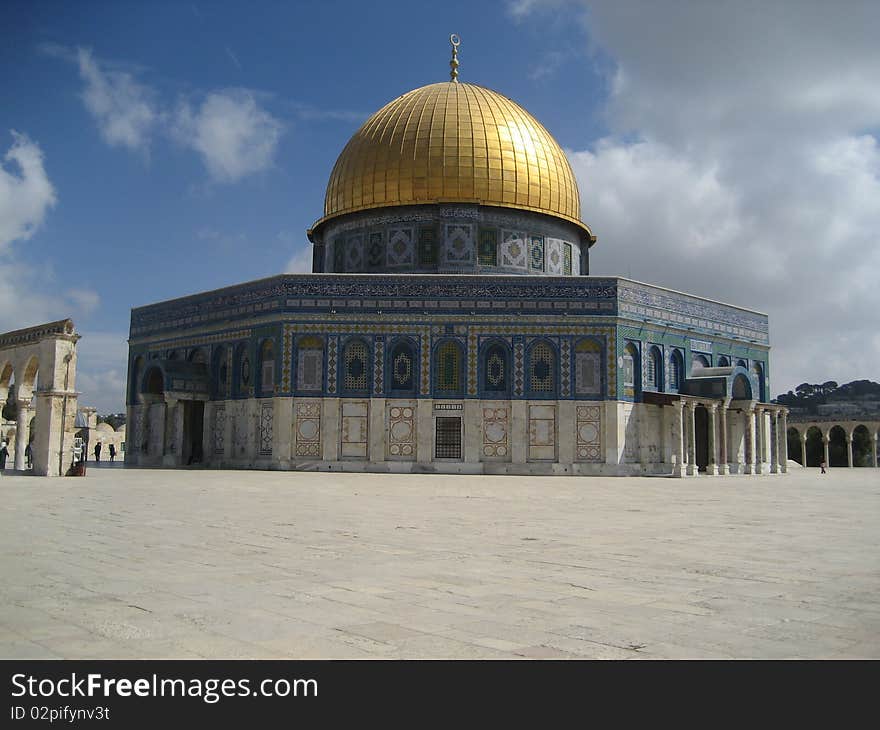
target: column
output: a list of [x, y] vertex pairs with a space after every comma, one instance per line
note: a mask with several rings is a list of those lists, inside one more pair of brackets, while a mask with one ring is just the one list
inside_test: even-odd
[[806, 449], [807, 437], [806, 433], [800, 433], [801, 446], [802, 466], [805, 467], [807, 466], [806, 461]]
[[719, 474], [724, 475], [729, 474], [728, 451], [728, 426], [727, 421], [728, 415], [727, 400], [721, 402], [720, 411], [720, 453]]
[[672, 408], [673, 417], [671, 427], [672, 460], [673, 462], [673, 476], [679, 477], [684, 476], [684, 460], [683, 437], [684, 426], [683, 415], [683, 404], [680, 400], [674, 402]]
[[713, 403], [707, 406], [708, 416], [708, 456], [707, 475], [718, 475], [716, 456], [716, 422], [717, 404]]
[[779, 474], [779, 451], [780, 431], [779, 412], [775, 410], [770, 411], [771, 419], [770, 460], [771, 458], [770, 469], [771, 474]]
[[29, 418], [29, 400], [17, 400], [17, 412], [16, 437], [14, 463], [14, 469], [20, 471], [25, 469], [26, 465], [25, 451], [29, 438], [29, 430], [28, 426]]
[[764, 457], [765, 439], [764, 408], [756, 407], [754, 413], [755, 427], [754, 431], [755, 441], [755, 448], [754, 452], [755, 460], [755, 473], [760, 475], [764, 473]]
[[781, 414], [781, 439], [779, 443], [779, 452], [778, 456], [780, 463], [780, 469], [781, 473], [787, 473], [788, 450], [787, 429], [787, 410], [782, 409]]
[[743, 410], [745, 422], [744, 453], [744, 457], [743, 474], [753, 474], [755, 462], [755, 435], [754, 430], [755, 422], [752, 408], [748, 407]]
[[872, 441], [873, 445], [872, 452], [872, 460], [874, 468], [878, 468], [878, 433], [874, 433]]
[[853, 440], [852, 433], [846, 433], [847, 453], [847, 464], [848, 468], [853, 468], [853, 455], [852, 442]]
[[827, 468], [830, 468], [830, 464], [829, 447], [830, 437], [829, 433], [824, 433], [822, 437], [823, 438], [824, 454], [824, 462]]
[[698, 473], [695, 455], [695, 403], [692, 401], [687, 403], [687, 416], [686, 420], [687, 426], [687, 475], [694, 475]]

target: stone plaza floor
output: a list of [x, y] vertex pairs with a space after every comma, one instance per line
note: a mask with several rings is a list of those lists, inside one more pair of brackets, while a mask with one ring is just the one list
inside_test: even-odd
[[880, 472], [871, 469], [793, 470], [786, 476], [673, 479], [404, 475], [89, 468], [86, 478], [0, 477], [0, 657], [5, 658], [281, 658], [880, 658]]

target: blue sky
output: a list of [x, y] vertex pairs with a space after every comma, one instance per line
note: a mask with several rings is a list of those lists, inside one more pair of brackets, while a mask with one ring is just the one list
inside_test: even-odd
[[[879, 263], [871, 237], [878, 228], [878, 51], [863, 27], [878, 27], [872, 4], [853, 3], [844, 21], [812, 3], [764, 5], [572, 2], [522, 0], [518, 2], [96, 3], [6, 2], [0, 12], [0, 299], [0, 331], [72, 315], [81, 334], [79, 376], [84, 401], [104, 411], [123, 409], [126, 339], [130, 307], [309, 266], [305, 229], [321, 215], [326, 179], [345, 142], [370, 113], [411, 88], [448, 78], [449, 32], [461, 35], [461, 79], [502, 91], [538, 117], [568, 151], [581, 186], [584, 217], [600, 237], [593, 259], [593, 273], [625, 275], [759, 309], [770, 314], [774, 334], [773, 393], [803, 382], [877, 376], [878, 334], [860, 322], [880, 301], [866, 270]], [[816, 280], [832, 288], [816, 308], [792, 306]], [[828, 273], [829, 251], [858, 261], [839, 276]], [[805, 343], [793, 333], [804, 327], [815, 336]]]

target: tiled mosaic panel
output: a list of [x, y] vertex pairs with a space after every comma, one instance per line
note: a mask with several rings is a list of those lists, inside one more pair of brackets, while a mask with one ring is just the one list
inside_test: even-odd
[[435, 381], [437, 390], [447, 392], [459, 392], [461, 388], [461, 349], [457, 343], [452, 341], [446, 341], [437, 348]]
[[327, 351], [328, 355], [327, 360], [327, 392], [335, 395], [337, 387], [337, 358], [338, 338], [336, 335], [328, 337]]
[[265, 402], [261, 404], [259, 424], [259, 453], [262, 455], [271, 455], [273, 448], [273, 439], [274, 411], [272, 402]]
[[306, 457], [321, 458], [321, 400], [304, 401], [296, 400], [294, 423], [295, 445], [295, 457]]
[[478, 255], [478, 264], [485, 266], [495, 266], [497, 262], [497, 231], [493, 229], [480, 228], [479, 232]]
[[580, 406], [576, 407], [576, 452], [575, 457], [577, 461], [599, 463], [603, 461], [602, 455], [601, 432], [601, 407], [590, 405]]
[[357, 340], [346, 344], [343, 357], [344, 363], [344, 370], [343, 387], [348, 391], [366, 391], [369, 387], [370, 370], [368, 366], [369, 351], [365, 343]]
[[386, 405], [387, 438], [386, 445], [386, 455], [388, 459], [410, 461], [415, 460], [416, 448], [416, 401], [394, 401]]
[[408, 267], [414, 265], [415, 261], [414, 228], [392, 228], [389, 232], [389, 241], [387, 249], [387, 265], [391, 267]]
[[383, 337], [377, 337], [374, 342], [374, 366], [373, 389], [375, 395], [382, 395], [384, 392], [384, 370], [385, 348], [385, 342]]
[[345, 251], [345, 272], [358, 272], [363, 270], [364, 266], [364, 242], [362, 236], [355, 236], [347, 240]]
[[443, 250], [443, 263], [452, 265], [473, 263], [474, 255], [473, 226], [466, 224], [448, 224], [444, 226], [445, 232]]
[[390, 382], [392, 390], [401, 391], [414, 391], [417, 363], [411, 347], [406, 343], [396, 343], [391, 353], [390, 368]]
[[529, 236], [529, 268], [533, 271], [545, 271], [545, 261], [544, 238], [537, 236]]
[[484, 390], [491, 392], [504, 392], [508, 389], [506, 359], [507, 353], [504, 347], [497, 345], [492, 345], [485, 352], [483, 364], [484, 372], [483, 371]]
[[529, 405], [529, 451], [528, 458], [532, 461], [556, 461], [556, 405]]
[[568, 243], [563, 243], [563, 274], [568, 275], [572, 275], [572, 246]]
[[514, 344], [514, 394], [518, 396], [522, 396], [524, 391], [524, 343], [519, 341]]
[[215, 454], [225, 454], [226, 409], [223, 405], [215, 407], [214, 414], [214, 418], [212, 436], [213, 450]]
[[567, 339], [560, 340], [560, 397], [568, 397], [571, 393], [571, 374], [570, 367], [571, 363], [570, 354], [570, 343]]
[[508, 461], [510, 457], [509, 430], [509, 408], [505, 405], [496, 405], [489, 403], [484, 403], [482, 410], [482, 460], [499, 460]]
[[577, 351], [575, 355], [575, 395], [601, 395], [601, 356], [599, 352], [591, 351]]
[[499, 265], [509, 267], [525, 269], [527, 266], [527, 245], [525, 236], [522, 232], [504, 230], [502, 233], [502, 239], [500, 248]]
[[340, 435], [341, 439], [340, 454], [341, 458], [349, 458], [366, 459], [368, 452], [368, 435], [369, 401], [343, 401], [340, 414]]
[[545, 255], [546, 265], [546, 273], [563, 275], [564, 269], [563, 241], [553, 238], [547, 238]]
[[551, 346], [544, 342], [539, 342], [532, 347], [530, 357], [529, 387], [532, 392], [544, 394], [551, 394], [555, 389], [555, 357]]

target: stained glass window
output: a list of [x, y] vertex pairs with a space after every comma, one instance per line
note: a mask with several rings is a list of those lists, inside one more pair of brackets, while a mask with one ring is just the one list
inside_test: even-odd
[[435, 371], [436, 387], [438, 391], [457, 392], [461, 390], [461, 350], [457, 342], [451, 341], [446, 341], [437, 348]]
[[479, 241], [478, 260], [480, 265], [487, 266], [495, 266], [497, 263], [497, 231], [493, 229], [480, 229], [479, 234]]
[[346, 344], [343, 355], [344, 372], [343, 377], [343, 388], [348, 391], [367, 391], [369, 386], [369, 372], [368, 363], [369, 351], [364, 341], [356, 340]]
[[555, 391], [555, 356], [553, 350], [547, 342], [539, 342], [531, 348], [530, 363], [530, 389], [536, 393], [551, 393]]

